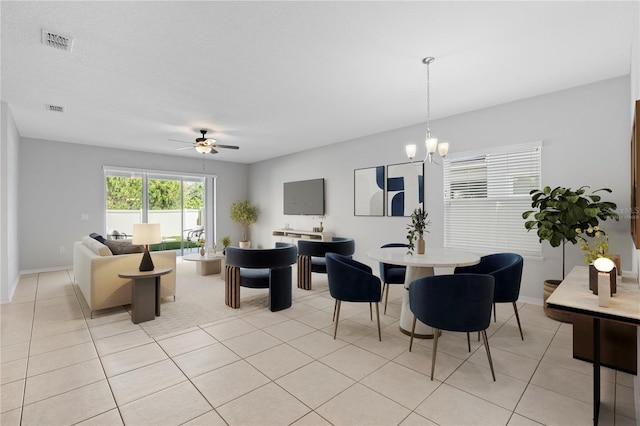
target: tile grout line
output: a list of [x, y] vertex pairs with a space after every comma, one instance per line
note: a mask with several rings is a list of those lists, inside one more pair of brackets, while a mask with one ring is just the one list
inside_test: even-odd
[[[119, 416], [123, 424], [126, 424], [123, 417], [116, 399], [105, 369], [102, 360], [102, 358], [96, 346], [94, 337], [90, 330], [91, 328], [88, 323], [84, 310], [80, 301], [78, 293], [76, 291], [76, 287], [74, 284], [74, 280], [71, 280], [71, 284], [73, 289], [76, 300], [81, 310], [91, 341], [104, 375], [104, 379], [106, 382], [112, 397]], [[99, 413], [94, 416], [82, 420], [76, 423], [79, 423], [106, 413], [111, 410], [104, 411], [106, 412]]]
[[31, 322], [31, 330], [29, 334], [29, 340], [27, 354], [27, 361], [24, 374], [24, 384], [23, 388], [21, 405], [20, 410], [20, 419], [19, 424], [23, 423], [24, 412], [27, 386], [27, 382], [29, 367], [34, 324], [35, 324], [36, 309], [38, 290], [39, 290], [40, 274], [37, 274], [36, 281], [36, 290], [34, 296], [32, 315]]

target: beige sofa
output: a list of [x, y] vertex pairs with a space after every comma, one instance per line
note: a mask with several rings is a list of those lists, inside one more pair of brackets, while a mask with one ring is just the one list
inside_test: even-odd
[[[126, 271], [137, 270], [142, 258], [142, 253], [113, 255], [107, 246], [86, 235], [81, 241], [73, 243], [73, 266], [74, 278], [92, 312], [98, 310], [118, 306], [131, 304], [131, 280], [119, 278], [118, 273]], [[176, 254], [172, 251], [152, 252], [152, 259], [156, 268], [172, 268], [172, 272], [161, 277], [161, 297], [175, 297], [176, 287]]]

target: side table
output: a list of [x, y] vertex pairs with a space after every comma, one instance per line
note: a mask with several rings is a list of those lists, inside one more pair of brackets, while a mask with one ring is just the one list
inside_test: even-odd
[[122, 272], [118, 274], [119, 278], [132, 279], [132, 296], [131, 300], [132, 314], [132, 322], [135, 324], [145, 321], [154, 320], [156, 316], [160, 316], [160, 279], [162, 275], [169, 274], [173, 268], [157, 268], [151, 271], [147, 271], [131, 270]]

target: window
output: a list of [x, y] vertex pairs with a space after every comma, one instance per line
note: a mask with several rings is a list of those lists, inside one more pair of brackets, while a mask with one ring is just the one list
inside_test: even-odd
[[503, 147], [489, 150], [479, 154], [467, 153], [451, 155], [444, 159], [443, 167], [444, 177], [444, 246], [482, 252], [508, 251], [531, 256], [541, 256], [541, 246], [535, 232], [529, 232], [525, 229], [522, 213], [530, 208], [531, 200], [529, 193], [532, 189], [539, 189], [541, 180], [541, 142], [531, 144]]

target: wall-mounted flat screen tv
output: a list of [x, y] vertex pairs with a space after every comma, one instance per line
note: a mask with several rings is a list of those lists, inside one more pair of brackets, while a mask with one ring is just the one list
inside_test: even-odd
[[324, 206], [324, 178], [301, 181], [289, 182], [284, 182], [284, 215], [324, 215], [325, 211]]

